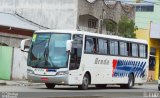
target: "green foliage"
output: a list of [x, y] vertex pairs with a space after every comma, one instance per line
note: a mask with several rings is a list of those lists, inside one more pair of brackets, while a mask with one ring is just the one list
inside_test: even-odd
[[106, 26], [106, 30], [112, 32], [116, 32], [117, 28], [117, 27], [116, 23], [110, 20], [108, 20], [104, 22]]
[[135, 38], [136, 36], [137, 35], [133, 32], [136, 31], [138, 29], [137, 26], [136, 27], [134, 21], [129, 19], [126, 17], [122, 17], [118, 24], [118, 31], [119, 35], [124, 37], [131, 38]]

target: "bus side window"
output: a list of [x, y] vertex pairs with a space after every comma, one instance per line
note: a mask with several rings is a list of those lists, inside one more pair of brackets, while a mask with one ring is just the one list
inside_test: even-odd
[[[138, 45], [134, 43], [131, 44], [132, 48], [132, 56], [134, 57], [138, 57]], [[133, 50], [134, 50], [134, 51], [133, 52]]]
[[118, 41], [112, 40], [111, 39], [109, 43], [110, 49], [110, 54], [113, 55], [118, 55]]
[[128, 56], [128, 54], [127, 43], [122, 41], [119, 42], [120, 50], [120, 55], [123, 56]]
[[99, 49], [98, 53], [101, 54], [107, 54], [108, 48], [108, 43], [106, 39], [104, 39], [98, 38], [98, 49]]
[[96, 53], [98, 49], [97, 48], [97, 39], [92, 37], [88, 37], [88, 35], [85, 40], [85, 52], [88, 53]]

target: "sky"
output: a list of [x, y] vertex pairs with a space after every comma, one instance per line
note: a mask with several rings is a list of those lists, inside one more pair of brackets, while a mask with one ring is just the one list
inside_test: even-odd
[[[133, 2], [137, 1], [135, 0], [118, 0], [120, 1]], [[140, 0], [143, 1], [154, 2], [154, 0]]]

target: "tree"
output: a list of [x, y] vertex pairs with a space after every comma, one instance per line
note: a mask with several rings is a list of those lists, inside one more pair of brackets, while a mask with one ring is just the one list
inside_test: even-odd
[[114, 22], [110, 20], [108, 20], [104, 22], [105, 26], [106, 26], [106, 30], [112, 32], [116, 32], [117, 28], [117, 24]]
[[119, 22], [118, 25], [118, 31], [119, 35], [124, 37], [131, 38], [135, 38], [136, 37], [136, 33], [135, 35], [134, 31], [138, 30], [137, 25], [136, 27], [134, 21], [129, 19], [125, 16], [123, 16]]

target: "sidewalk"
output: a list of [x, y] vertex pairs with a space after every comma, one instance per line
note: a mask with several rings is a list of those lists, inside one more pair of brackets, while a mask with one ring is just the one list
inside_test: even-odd
[[158, 84], [158, 81], [147, 81], [146, 84]]
[[0, 85], [4, 85], [13, 86], [29, 86], [40, 85], [44, 85], [44, 83], [32, 83], [25, 80], [21, 81], [11, 80], [13, 81], [1, 80], [0, 81]]

